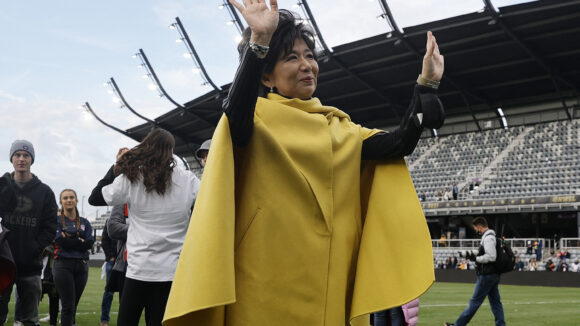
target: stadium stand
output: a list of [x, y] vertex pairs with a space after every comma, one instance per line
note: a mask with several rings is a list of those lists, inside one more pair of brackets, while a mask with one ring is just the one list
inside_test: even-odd
[[575, 194], [580, 187], [580, 124], [578, 120], [571, 121], [560, 121], [537, 125], [533, 129], [516, 148], [512, 150], [489, 177], [490, 181], [474, 198], [486, 198], [515, 196], [522, 197], [529, 196], [546, 195], [550, 196]]
[[518, 127], [505, 130], [501, 129], [452, 135], [443, 137], [438, 141], [420, 141], [417, 153], [427, 153], [426, 146], [435, 146], [434, 150], [429, 151], [426, 155], [418, 156], [410, 156], [409, 165], [414, 167], [410, 170], [417, 192], [425, 191], [429, 200], [436, 200], [436, 190], [451, 186], [453, 182], [457, 183], [461, 193], [463, 188], [469, 185], [467, 181], [470, 169], [477, 171], [482, 169], [492, 162], [495, 157], [502, 152], [521, 131], [524, 127]]
[[[527, 127], [521, 126], [505, 129], [499, 129], [451, 135], [436, 140], [430, 139], [421, 140], [415, 153], [408, 157], [408, 164], [417, 192], [425, 191], [428, 201], [436, 200], [436, 189], [443, 189], [456, 182], [464, 199], [510, 198], [514, 197], [568, 195], [577, 193], [580, 189], [580, 121], [576, 119], [571, 121], [559, 121]], [[473, 180], [469, 179], [469, 170], [482, 172], [474, 175], [478, 183], [478, 189], [470, 193], [469, 186]]]

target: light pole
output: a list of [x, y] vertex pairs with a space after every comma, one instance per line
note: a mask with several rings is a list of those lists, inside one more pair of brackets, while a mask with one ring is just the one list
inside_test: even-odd
[[85, 197], [87, 196], [83, 195], [82, 198], [81, 210], [81, 214], [84, 218], [85, 215], [84, 214], [84, 205]]

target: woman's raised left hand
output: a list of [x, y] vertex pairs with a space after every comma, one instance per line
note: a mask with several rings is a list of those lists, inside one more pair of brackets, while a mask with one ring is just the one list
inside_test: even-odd
[[442, 77], [444, 69], [444, 56], [440, 54], [437, 42], [435, 37], [430, 30], [427, 34], [426, 52], [423, 61], [422, 71], [421, 73], [422, 77], [427, 79], [436, 81], [440, 81]]

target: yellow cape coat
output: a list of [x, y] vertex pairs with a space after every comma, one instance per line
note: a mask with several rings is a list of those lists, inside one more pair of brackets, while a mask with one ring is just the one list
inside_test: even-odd
[[426, 291], [434, 281], [432, 250], [428, 229], [409, 174], [403, 160], [384, 162], [361, 161], [362, 141], [377, 132], [352, 123], [346, 114], [335, 108], [322, 106], [317, 98], [305, 101], [269, 94], [268, 99], [259, 98], [256, 105], [253, 134], [247, 146], [241, 149], [233, 147], [227, 117], [222, 118], [214, 134], [210, 153], [167, 305], [163, 324], [167, 326], [278, 325], [325, 325], [368, 324], [369, 313], [404, 304], [416, 298]]

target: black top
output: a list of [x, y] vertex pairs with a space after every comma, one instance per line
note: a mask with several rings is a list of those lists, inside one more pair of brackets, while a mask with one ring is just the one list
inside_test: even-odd
[[2, 211], [2, 226], [10, 230], [7, 237], [19, 276], [27, 276], [40, 275], [43, 267], [42, 260], [42, 252], [45, 247], [52, 243], [55, 237], [57, 225], [57, 206], [54, 194], [50, 187], [40, 181], [35, 175], [21, 187], [16, 184], [12, 175], [10, 180], [12, 189], [14, 190], [17, 201], [16, 207], [12, 210]]
[[109, 235], [108, 232], [108, 223], [109, 219], [107, 219], [102, 231], [101, 242], [103, 250], [105, 254], [106, 260], [109, 261], [113, 258], [117, 258], [117, 240], [112, 239]]
[[104, 199], [102, 193], [102, 188], [114, 182], [115, 177], [114, 172], [114, 165], [112, 165], [110, 169], [109, 169], [104, 177], [99, 181], [97, 185], [92, 191], [89, 197], [88, 201], [90, 205], [97, 206], [109, 206]]
[[[264, 65], [264, 60], [258, 58], [247, 45], [242, 52], [241, 61], [229, 91], [229, 96], [223, 101], [223, 109], [229, 121], [232, 140], [235, 145], [242, 147], [247, 144], [253, 131], [253, 120], [256, 101], [259, 93], [261, 76]], [[398, 129], [388, 133], [384, 132], [378, 133], [363, 141], [362, 152], [362, 159], [369, 160], [396, 158], [400, 158], [412, 153], [424, 128], [416, 115], [421, 112], [430, 122], [443, 117], [426, 117], [434, 113], [442, 112], [442, 108], [434, 107], [442, 104], [438, 101], [425, 101], [421, 95], [426, 94], [434, 94], [436, 90], [416, 84], [414, 91], [414, 95]]]

